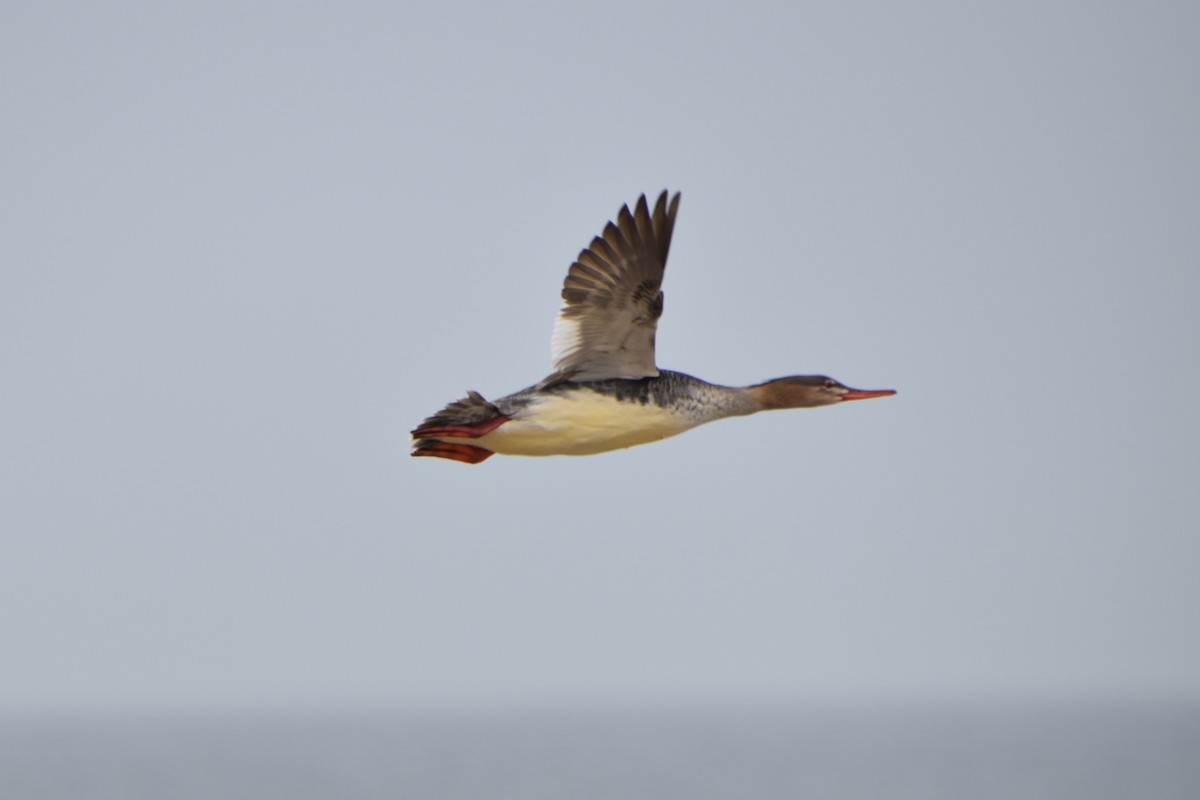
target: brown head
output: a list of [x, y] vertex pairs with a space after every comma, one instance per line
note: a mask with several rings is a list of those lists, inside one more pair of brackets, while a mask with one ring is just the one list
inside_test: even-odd
[[763, 410], [813, 407], [833, 404], [849, 400], [855, 400], [894, 395], [896, 390], [861, 390], [848, 387], [836, 380], [825, 376], [791, 376], [772, 380], [746, 388], [747, 392], [761, 404]]

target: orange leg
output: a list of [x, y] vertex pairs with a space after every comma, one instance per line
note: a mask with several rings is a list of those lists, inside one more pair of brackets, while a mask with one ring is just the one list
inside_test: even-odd
[[457, 443], [449, 443], [433, 440], [420, 445], [410, 454], [415, 457], [433, 457], [444, 458], [470, 464], [480, 463], [493, 455], [493, 451], [472, 445]]
[[469, 438], [480, 438], [511, 419], [503, 414], [492, 419], [472, 425], [447, 425], [419, 428], [411, 432], [414, 438], [436, 438], [440, 437]]

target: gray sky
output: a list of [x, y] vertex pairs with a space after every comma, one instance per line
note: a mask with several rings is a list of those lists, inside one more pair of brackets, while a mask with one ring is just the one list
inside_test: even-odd
[[[1200, 427], [1195, 410], [1200, 383], [1200, 11], [1194, 3], [766, 4], [750, 10], [609, 1], [602, 4], [199, 4], [5, 4], [0, 26], [0, 708], [343, 703], [502, 703], [775, 697], [816, 700], [1103, 695], [1200, 699]], [[468, 388], [499, 396], [543, 377], [561, 280], [571, 259], [622, 203], [666, 187], [683, 191], [658, 340], [659, 365], [728, 384], [817, 371], [865, 388], [898, 388], [890, 400], [725, 421], [655, 445], [585, 459], [494, 458], [480, 467], [407, 457], [409, 428]]]

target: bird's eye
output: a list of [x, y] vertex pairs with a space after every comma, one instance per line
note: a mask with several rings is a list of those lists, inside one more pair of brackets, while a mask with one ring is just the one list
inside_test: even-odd
[[837, 387], [837, 382], [831, 379], [826, 379], [824, 383], [825, 388], [830, 389]]

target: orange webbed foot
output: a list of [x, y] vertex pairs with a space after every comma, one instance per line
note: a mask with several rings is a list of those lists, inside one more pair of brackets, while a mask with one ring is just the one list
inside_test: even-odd
[[414, 438], [435, 438], [442, 437], [447, 438], [451, 437], [458, 438], [480, 438], [511, 419], [503, 414], [483, 422], [469, 425], [440, 425], [418, 428], [411, 432]]
[[444, 458], [470, 464], [478, 464], [492, 456], [494, 452], [485, 448], [467, 444], [442, 442], [435, 440], [430, 440], [419, 444], [411, 454], [414, 457], [433, 457]]

